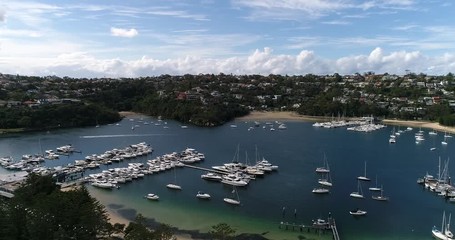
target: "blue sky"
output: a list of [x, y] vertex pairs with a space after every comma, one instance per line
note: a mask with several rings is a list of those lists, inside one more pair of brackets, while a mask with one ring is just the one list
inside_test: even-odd
[[23, 1], [19, 0], [1, 0], [0, 5], [0, 73], [48, 76], [52, 75], [78, 77], [135, 77], [168, 74], [174, 75], [207, 73], [260, 74], [276, 74], [303, 75], [308, 73], [317, 74], [348, 74], [368, 72], [403, 74], [408, 70], [418, 73], [444, 75], [455, 70], [455, 19], [453, 15], [455, 2], [450, 0], [221, 0], [52, 0]]

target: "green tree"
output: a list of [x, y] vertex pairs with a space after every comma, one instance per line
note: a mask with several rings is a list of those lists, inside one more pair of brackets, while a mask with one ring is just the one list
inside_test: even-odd
[[219, 223], [219, 224], [212, 226], [212, 230], [208, 232], [213, 236], [214, 239], [223, 240], [233, 239], [235, 234], [236, 230], [232, 228], [228, 224], [224, 223]]

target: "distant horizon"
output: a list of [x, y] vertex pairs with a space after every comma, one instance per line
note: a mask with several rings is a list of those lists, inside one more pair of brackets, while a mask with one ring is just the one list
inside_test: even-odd
[[335, 73], [342, 75], [372, 71], [400, 75], [404, 75], [406, 70], [429, 75], [445, 75], [455, 70], [455, 24], [452, 20], [453, 2], [446, 0], [421, 1], [417, 0], [206, 0], [159, 0], [109, 1], [97, 0], [77, 2], [69, 0], [54, 1], [50, 0], [4, 0], [0, 5], [0, 72], [34, 76], [67, 76], [75, 78], [128, 78], [163, 75], [206, 74], [267, 75], [271, 74], [290, 75], [323, 75]]
[[[341, 74], [337, 73], [325, 74], [315, 74], [311, 73], [303, 74], [247, 74], [218, 73], [213, 73], [215, 76], [223, 74], [225, 75], [240, 76], [251, 76], [258, 75], [266, 77], [273, 75], [281, 76], [296, 77], [300, 76], [313, 75], [321, 77], [324, 76], [335, 76], [333, 75], [338, 74], [342, 77], [349, 76], [354, 76], [358, 74], [361, 76], [365, 76], [372, 75], [376, 76], [380, 75], [384, 75], [386, 74], [391, 76], [404, 77], [407, 75], [412, 74], [418, 75], [423, 74], [427, 76], [434, 77], [439, 77], [446, 76], [449, 74], [453, 74], [455, 79], [455, 73], [450, 72], [446, 74], [438, 75], [431, 75], [423, 73], [418, 73], [410, 72], [407, 74], [393, 74], [385, 72], [383, 73], [378, 73], [372, 72], [369, 75], [367, 71], [362, 73]], [[139, 78], [143, 78], [152, 77], [150, 78], [160, 77], [164, 75], [169, 75], [172, 77], [181, 77], [188, 74], [193, 76], [204, 75], [212, 75], [212, 73], [204, 73], [192, 74], [188, 73], [180, 74], [171, 74], [165, 73], [158, 75], [151, 75], [135, 77], [109, 77], [105, 76], [99, 77], [73, 77], [69, 76], [47, 75], [30, 75], [16, 74], [6, 73], [0, 72], [0, 75], [18, 76], [31, 77], [38, 77], [42, 78], [51, 77], [63, 78], [82, 79], [103, 79], [105, 78], [110, 79], [133, 78], [131, 79]]]

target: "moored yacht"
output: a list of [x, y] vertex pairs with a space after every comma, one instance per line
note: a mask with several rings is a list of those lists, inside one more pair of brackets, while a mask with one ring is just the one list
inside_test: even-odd
[[151, 193], [148, 194], [144, 197], [150, 200], [158, 200], [159, 198], [159, 196], [155, 194]]
[[312, 191], [312, 193], [319, 194], [325, 194], [329, 193], [329, 189], [325, 188], [314, 188]]
[[349, 212], [349, 213], [354, 216], [363, 216], [367, 214], [367, 211], [362, 210], [358, 209], [356, 209]]
[[364, 198], [362, 190], [360, 181], [358, 181], [358, 188], [357, 192], [353, 192], [349, 195], [354, 198], [359, 198], [363, 199]]
[[209, 172], [206, 174], [201, 175], [201, 178], [206, 180], [215, 181], [219, 181], [223, 180], [221, 175], [215, 173]]
[[366, 160], [365, 162], [364, 171], [364, 175], [362, 176], [357, 177], [358, 180], [366, 181], [370, 181], [370, 178], [367, 177], [366, 170]]
[[208, 199], [212, 197], [207, 193], [204, 193], [199, 191], [196, 195], [197, 198], [204, 199]]

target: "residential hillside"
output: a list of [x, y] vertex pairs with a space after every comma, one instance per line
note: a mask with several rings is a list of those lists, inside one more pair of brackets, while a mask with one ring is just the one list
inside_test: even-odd
[[285, 76], [281, 75], [243, 75], [209, 74], [174, 76], [168, 75], [149, 77], [112, 79], [108, 78], [80, 79], [51, 76], [43, 77], [10, 75], [6, 74], [0, 75], [0, 128], [6, 129], [15, 128], [38, 129], [95, 125], [114, 122], [120, 119], [117, 111], [134, 111], [202, 126], [216, 126], [248, 113], [253, 110], [276, 111], [294, 111], [304, 115], [344, 117], [352, 117], [372, 115], [381, 118], [396, 118], [406, 120], [421, 120], [436, 121], [444, 125], [453, 126], [455, 122], [454, 110], [455, 106], [455, 82], [453, 73], [442, 76], [409, 73], [404, 76], [369, 73], [342, 76], [338, 74], [324, 75]]

